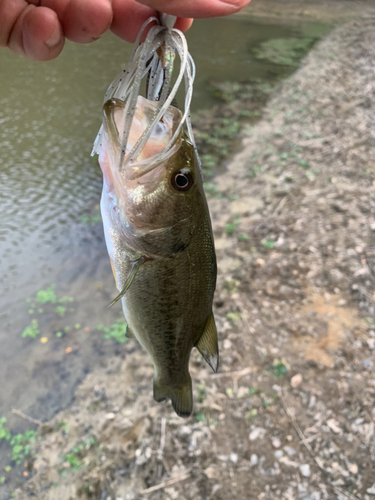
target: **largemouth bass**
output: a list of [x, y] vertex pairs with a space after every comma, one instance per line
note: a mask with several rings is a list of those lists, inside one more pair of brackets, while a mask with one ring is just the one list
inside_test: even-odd
[[[189, 369], [189, 360], [192, 348], [196, 347], [215, 372], [218, 367], [219, 358], [216, 327], [212, 311], [212, 304], [216, 280], [216, 261], [209, 213], [195, 150], [182, 128], [171, 143], [183, 115], [175, 106], [168, 106], [162, 117], [154, 126], [152, 132], [136, 160], [125, 163], [125, 168], [119, 168], [121, 151], [119, 147], [125, 124], [125, 102], [113, 97], [105, 103], [103, 109], [103, 124], [99, 160], [104, 179], [101, 206], [106, 242], [128, 329], [127, 335], [134, 336], [149, 353], [155, 368], [153, 388], [155, 401], [171, 400], [175, 412], [182, 417], [190, 416], [193, 406], [192, 385]], [[138, 96], [123, 156], [129, 155], [145, 131], [149, 130], [160, 103]], [[156, 160], [169, 143], [170, 147], [163, 160]]]

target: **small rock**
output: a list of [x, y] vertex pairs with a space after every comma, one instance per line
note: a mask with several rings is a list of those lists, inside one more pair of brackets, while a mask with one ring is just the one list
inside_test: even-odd
[[292, 388], [296, 388], [301, 384], [303, 379], [301, 374], [297, 373], [299, 374], [294, 375], [291, 379], [290, 383]]
[[272, 439], [272, 446], [275, 448], [280, 448], [281, 444], [281, 442], [279, 438], [275, 437], [273, 438]]
[[295, 449], [293, 447], [289, 446], [284, 446], [284, 451], [290, 456], [295, 456], [297, 453]]
[[281, 450], [276, 450], [274, 454], [275, 458], [279, 459], [283, 457], [283, 451]]
[[328, 427], [336, 434], [342, 434], [342, 430], [339, 426], [338, 422], [335, 419], [331, 418], [333, 419], [329, 419], [327, 422]]
[[237, 391], [237, 395], [236, 393], [237, 398], [242, 398], [248, 396], [249, 396], [249, 391], [248, 387], [242, 386], [240, 386]]
[[[260, 258], [258, 258], [257, 260], [256, 258], [256, 262], [259, 266], [263, 267], [265, 264], [265, 260]], [[216, 244], [215, 245], [216, 247]]]
[[105, 416], [106, 420], [111, 420], [115, 419], [115, 413], [111, 412], [109, 414], [108, 412]]
[[204, 470], [204, 474], [206, 475], [208, 479], [219, 479], [220, 475], [220, 472], [214, 466], [210, 466]]
[[266, 432], [264, 428], [261, 428], [257, 427], [250, 432], [249, 436], [249, 440], [252, 441], [253, 441], [259, 438], [263, 438]]
[[311, 475], [310, 465], [308, 464], [304, 464], [299, 466], [301, 474], [305, 477], [310, 477]]
[[226, 349], [230, 349], [232, 347], [232, 343], [229, 339], [225, 339], [223, 343], [223, 348]]
[[357, 474], [358, 472], [358, 465], [356, 464], [350, 464], [349, 467], [349, 472], [352, 474]]
[[237, 454], [233, 452], [230, 455], [230, 459], [233, 463], [237, 463], [238, 459], [238, 454]]
[[256, 454], [252, 454], [250, 458], [250, 462], [251, 466], [256, 466], [258, 463], [259, 462], [258, 457]]
[[371, 495], [375, 495], [375, 482], [372, 487], [366, 490], [368, 494], [369, 493]]

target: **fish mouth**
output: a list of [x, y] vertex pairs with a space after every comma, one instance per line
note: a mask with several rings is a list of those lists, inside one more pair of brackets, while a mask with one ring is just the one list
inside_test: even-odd
[[[181, 145], [181, 133], [174, 137], [182, 116], [182, 112], [173, 106], [169, 107], [158, 122], [154, 124], [159, 108], [158, 101], [151, 101], [138, 95], [137, 101], [127, 139], [126, 146], [122, 148], [121, 143], [124, 136], [125, 125], [128, 112], [126, 103], [119, 99], [110, 99], [103, 105], [103, 122], [106, 141], [109, 147], [111, 169], [116, 168], [129, 180], [139, 179], [153, 170], [166, 161], [177, 152]], [[122, 164], [120, 158], [125, 158]], [[142, 142], [144, 147], [139, 147]]]

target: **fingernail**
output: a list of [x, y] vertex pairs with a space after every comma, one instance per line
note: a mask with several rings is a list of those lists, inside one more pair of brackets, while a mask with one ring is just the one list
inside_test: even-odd
[[54, 30], [51, 36], [45, 43], [49, 48], [53, 48], [57, 46], [60, 42], [62, 37], [61, 31], [59, 26], [57, 26]]

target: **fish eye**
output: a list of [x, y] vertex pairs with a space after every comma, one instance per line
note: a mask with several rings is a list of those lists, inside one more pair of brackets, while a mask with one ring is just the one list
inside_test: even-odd
[[193, 184], [193, 179], [191, 173], [186, 171], [181, 170], [176, 172], [175, 172], [172, 176], [171, 182], [173, 187], [179, 191], [188, 191], [191, 187]]

